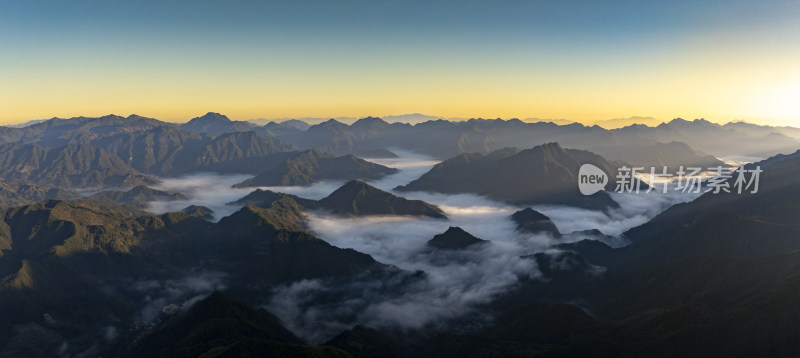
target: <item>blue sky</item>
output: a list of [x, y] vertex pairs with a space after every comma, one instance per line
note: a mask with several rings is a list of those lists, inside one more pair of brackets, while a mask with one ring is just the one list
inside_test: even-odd
[[423, 112], [444, 116], [552, 117], [584, 120], [640, 115], [663, 117], [718, 117], [722, 119], [797, 120], [798, 110], [785, 101], [770, 102], [778, 93], [793, 92], [800, 77], [800, 3], [794, 1], [279, 1], [17, 1], [0, 3], [0, 99], [6, 113], [0, 115], [0, 122], [59, 116], [133, 112], [176, 121], [209, 110], [225, 112], [239, 119], [265, 117], [371, 115]]

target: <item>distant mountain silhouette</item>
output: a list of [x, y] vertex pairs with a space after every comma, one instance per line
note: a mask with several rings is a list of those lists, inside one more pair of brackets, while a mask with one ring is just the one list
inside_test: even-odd
[[90, 141], [100, 137], [124, 133], [147, 130], [164, 126], [174, 126], [172, 124], [149, 118], [133, 115], [126, 117], [114, 115], [108, 115], [96, 118], [78, 117], [66, 119], [54, 118], [22, 128], [0, 127], [0, 142], [6, 143], [11, 142], [17, 142], [36, 143], [46, 147], [60, 147], [71, 143], [76, 144], [86, 144]]
[[[225, 116], [212, 112], [180, 126], [134, 115], [125, 118], [113, 115], [95, 118], [52, 119], [23, 128], [0, 127], [0, 142], [34, 142], [46, 147], [59, 147], [71, 143], [92, 144], [113, 152], [125, 160], [131, 156], [134, 162], [128, 163], [138, 170], [149, 173], [153, 163], [140, 166], [136, 161], [153, 161], [145, 157], [165, 158], [177, 148], [174, 140], [163, 141], [146, 152], [136, 153], [108, 148], [110, 137], [134, 134], [160, 128], [185, 129], [183, 136], [203, 134], [213, 137], [224, 133], [254, 131], [263, 137], [290, 148], [311, 149], [315, 148], [338, 155], [350, 154], [374, 157], [392, 157], [374, 154], [392, 148], [407, 149], [441, 158], [448, 158], [459, 154], [476, 152], [484, 154], [506, 147], [516, 146], [524, 148], [556, 141], [566, 147], [592, 151], [609, 159], [647, 165], [675, 165], [679, 162], [685, 166], [704, 165], [711, 163], [704, 153], [710, 153], [716, 156], [745, 155], [762, 157], [780, 153], [788, 153], [800, 148], [800, 130], [792, 127], [757, 126], [745, 123], [730, 123], [723, 126], [703, 120], [689, 121], [678, 119], [653, 127], [637, 124], [611, 130], [596, 125], [590, 127], [575, 123], [564, 125], [545, 122], [524, 122], [517, 119], [472, 119], [461, 121], [431, 120], [412, 125], [404, 123], [392, 123], [373, 117], [362, 118], [350, 125], [334, 120], [329, 120], [307, 127], [299, 122], [270, 123], [262, 127], [247, 122], [231, 121]], [[672, 153], [663, 144], [672, 142], [683, 142], [691, 148]], [[690, 155], [681, 159], [670, 158], [674, 155]], [[146, 145], [130, 146], [141, 151]], [[168, 172], [169, 168], [161, 168], [159, 172]]]
[[310, 126], [309, 124], [301, 120], [293, 119], [289, 119], [291, 120], [286, 120], [279, 123], [282, 125], [292, 127], [301, 130], [307, 130]]
[[633, 125], [641, 125], [655, 127], [663, 122], [652, 117], [632, 116], [634, 117], [622, 118], [615, 118], [606, 120], [602, 120], [594, 122], [594, 124], [606, 129], [615, 129]]
[[311, 125], [306, 122], [302, 120], [295, 119], [275, 120], [271, 120], [263, 118], [249, 120], [247, 121], [258, 126], [266, 127], [268, 129], [276, 128], [280, 128], [302, 130], [306, 130]]
[[634, 136], [645, 139], [649, 139], [664, 143], [675, 141], [683, 142], [695, 149], [718, 156], [735, 154], [744, 155], [765, 156], [790, 152], [798, 149], [798, 140], [789, 137], [776, 131], [765, 134], [753, 131], [743, 130], [741, 126], [724, 126], [701, 119], [689, 121], [677, 118], [667, 123], [663, 123], [655, 127], [639, 126], [629, 126], [612, 131], [619, 136]]
[[[787, 128], [771, 127], [778, 136], [759, 130], [747, 130], [730, 126], [722, 126], [702, 120], [692, 121], [675, 120], [652, 127], [640, 124], [609, 130], [596, 125], [586, 126], [576, 123], [523, 122], [517, 119], [506, 120], [494, 119], [471, 119], [462, 121], [431, 120], [411, 125], [404, 123], [392, 123], [369, 116], [349, 125], [336, 121], [334, 127], [330, 121], [311, 126], [307, 131], [282, 131], [276, 137], [305, 149], [316, 148], [336, 154], [360, 154], [363, 150], [376, 149], [399, 148], [412, 150], [440, 158], [447, 158], [463, 153], [479, 152], [484, 154], [506, 147], [529, 147], [556, 141], [569, 148], [587, 150], [604, 155], [611, 160], [626, 160], [615, 155], [634, 152], [642, 148], [649, 148], [661, 143], [682, 142], [697, 150], [719, 156], [736, 154], [743, 155], [761, 155], [793, 151], [800, 147], [799, 132]], [[642, 162], [651, 163], [659, 162], [659, 157], [649, 149], [637, 155]], [[697, 153], [701, 158], [707, 154]]]
[[294, 147], [273, 139], [264, 139], [252, 131], [221, 134], [214, 138], [170, 127], [161, 127], [146, 131], [112, 136], [96, 140], [91, 143], [123, 158], [132, 166], [141, 171], [158, 175], [170, 175], [183, 174], [193, 171], [209, 171], [243, 173], [252, 172], [256, 160], [273, 161], [278, 159], [264, 157], [291, 151]]
[[22, 128], [27, 127], [31, 125], [41, 123], [47, 121], [47, 119], [40, 119], [38, 120], [31, 120], [21, 123], [9, 125], [6, 125], [6, 127], [15, 128]]
[[737, 131], [745, 133], [753, 137], [764, 137], [769, 135], [772, 133], [778, 133], [795, 139], [800, 141], [800, 128], [789, 126], [778, 126], [758, 125], [741, 121], [737, 122], [731, 122], [722, 126], [724, 127], [733, 129]]
[[414, 124], [437, 119], [442, 118], [440, 117], [418, 113], [411, 113], [413, 114], [391, 115], [387, 116], [383, 116], [382, 119], [389, 123], [399, 122], [403, 123]]
[[635, 145], [600, 149], [599, 153], [605, 157], [613, 157], [625, 162], [631, 166], [638, 166], [643, 167], [646, 172], [650, 172], [651, 168], [655, 168], [657, 173], [661, 173], [664, 166], [668, 168], [668, 173], [676, 173], [681, 166], [685, 169], [691, 167], [698, 167], [705, 170], [719, 166], [726, 166], [724, 162], [713, 156], [691, 149], [686, 143], [673, 141], [668, 143], [663, 143], [647, 144], [639, 146]]

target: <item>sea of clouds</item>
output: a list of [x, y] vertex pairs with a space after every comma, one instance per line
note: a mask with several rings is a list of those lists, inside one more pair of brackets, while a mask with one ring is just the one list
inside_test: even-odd
[[[540, 276], [534, 261], [524, 256], [543, 251], [566, 240], [597, 239], [615, 247], [627, 245], [627, 241], [622, 235], [626, 230], [644, 223], [671, 205], [692, 200], [699, 195], [670, 190], [667, 194], [654, 191], [650, 193], [611, 193], [620, 208], [603, 212], [563, 206], [536, 206], [532, 207], [550, 217], [562, 233], [598, 228], [605, 236], [578, 235], [559, 239], [546, 234], [523, 234], [516, 231], [510, 215], [523, 208], [509, 205], [472, 194], [449, 195], [423, 192], [394, 193], [407, 198], [423, 200], [439, 206], [448, 216], [447, 220], [410, 217], [375, 217], [341, 218], [318, 212], [308, 213], [308, 228], [314, 235], [338, 247], [351, 248], [370, 255], [380, 262], [407, 272], [424, 272], [422, 279], [396, 286], [366, 278], [345, 284], [321, 280], [306, 280], [276, 288], [273, 295], [265, 300], [264, 306], [279, 317], [288, 328], [313, 343], [320, 343], [357, 323], [372, 327], [410, 330], [436, 327], [454, 319], [477, 312], [477, 308], [517, 285], [523, 280]], [[189, 205], [202, 205], [213, 209], [217, 220], [240, 208], [226, 204], [246, 195], [254, 189], [233, 189], [232, 185], [247, 179], [247, 175], [222, 175], [205, 173], [163, 180], [158, 189], [180, 192], [190, 198], [184, 201], [151, 203], [150, 210], [156, 213], [179, 210]], [[399, 169], [397, 173], [369, 183], [387, 192], [420, 177], [439, 161], [411, 152], [393, 149], [399, 158], [368, 160]], [[460, 251], [444, 252], [430, 249], [425, 243], [436, 235], [444, 232], [452, 225], [492, 243]], [[337, 181], [328, 181], [302, 187], [266, 187], [262, 188], [312, 199], [322, 199], [344, 183]]]

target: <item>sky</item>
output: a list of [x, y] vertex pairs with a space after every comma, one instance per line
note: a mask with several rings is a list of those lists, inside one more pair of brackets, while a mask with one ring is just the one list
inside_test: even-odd
[[800, 1], [572, 1], [389, 1], [383, 0], [363, 1], [9, 1], [0, 2], [0, 125], [54, 117], [137, 114], [180, 123], [210, 111], [224, 113], [232, 119], [393, 115], [417, 112], [444, 117], [523, 118], [565, 119], [584, 123], [643, 115], [663, 120], [704, 118], [719, 122], [736, 120], [800, 126], [800, 33]]

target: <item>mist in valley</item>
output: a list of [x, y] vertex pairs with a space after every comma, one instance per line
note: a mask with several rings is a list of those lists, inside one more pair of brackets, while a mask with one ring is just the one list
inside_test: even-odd
[[[346, 218], [319, 211], [306, 213], [308, 229], [316, 236], [338, 247], [351, 248], [370, 255], [378, 261], [411, 273], [424, 272], [420, 279], [407, 283], [382, 282], [368, 276], [345, 283], [323, 280], [305, 280], [278, 287], [270, 297], [264, 297], [264, 306], [279, 317], [285, 325], [298, 335], [312, 342], [320, 343], [357, 323], [372, 327], [403, 330], [443, 328], [449, 322], [473, 315], [481, 315], [479, 308], [518, 285], [521, 280], [534, 279], [540, 276], [536, 263], [528, 256], [538, 252], [552, 252], [553, 245], [586, 239], [602, 241], [613, 247], [625, 246], [628, 242], [622, 235], [626, 230], [644, 223], [671, 205], [691, 200], [699, 195], [670, 190], [666, 195], [656, 191], [649, 193], [612, 193], [612, 198], [620, 204], [620, 208], [601, 211], [562, 206], [532, 206], [552, 219], [561, 233], [598, 229], [603, 235], [583, 233], [556, 238], [546, 233], [528, 234], [518, 232], [509, 216], [523, 208], [495, 201], [473, 194], [445, 194], [422, 192], [393, 193], [407, 198], [422, 200], [438, 206], [446, 213], [448, 220], [413, 217], [381, 216]], [[202, 205], [213, 209], [216, 220], [238, 210], [239, 206], [227, 205], [257, 188], [233, 189], [232, 185], [247, 179], [248, 175], [224, 175], [204, 173], [175, 178], [163, 178], [157, 189], [183, 193], [189, 200], [150, 203], [149, 210], [156, 213], [180, 210], [189, 205]], [[400, 170], [396, 173], [368, 183], [386, 192], [416, 179], [440, 161], [408, 151], [393, 149], [398, 158], [368, 160]], [[428, 240], [452, 227], [459, 227], [489, 243], [462, 250], [435, 250], [427, 245]], [[326, 181], [307, 186], [261, 187], [263, 189], [287, 193], [310, 199], [322, 199], [344, 183], [339, 181]]]

